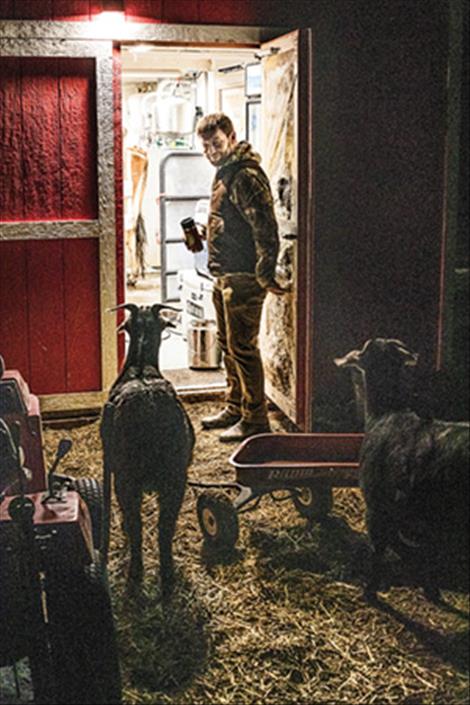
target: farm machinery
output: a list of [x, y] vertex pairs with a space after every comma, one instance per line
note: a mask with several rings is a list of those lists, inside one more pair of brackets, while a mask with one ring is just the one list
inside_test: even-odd
[[65, 438], [60, 441], [52, 465], [46, 469], [42, 443], [42, 424], [38, 400], [17, 370], [6, 370], [0, 356], [0, 632], [0, 673], [12, 670], [18, 702], [24, 701], [18, 671], [26, 671], [26, 690], [32, 691], [34, 703], [119, 703], [121, 699], [120, 674], [112, 610], [103, 555], [102, 500], [101, 484], [93, 478], [76, 479], [58, 474], [57, 469], [61, 459], [70, 451], [71, 441]]

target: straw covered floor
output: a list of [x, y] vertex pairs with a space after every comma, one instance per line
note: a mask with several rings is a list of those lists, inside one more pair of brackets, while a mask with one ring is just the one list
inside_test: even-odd
[[[334, 489], [334, 511], [324, 524], [308, 526], [290, 501], [276, 503], [265, 496], [255, 510], [240, 515], [240, 536], [233, 554], [213, 556], [204, 549], [196, 512], [196, 491], [188, 487], [174, 543], [178, 583], [170, 607], [162, 608], [158, 575], [157, 525], [158, 507], [156, 497], [147, 497], [144, 506], [144, 536], [145, 576], [143, 592], [138, 598], [129, 599], [125, 591], [127, 552], [119, 512], [113, 499], [109, 572], [121, 661], [125, 702], [204, 705], [309, 703], [382, 703], [454, 705], [468, 703], [468, 595], [450, 588], [444, 592], [446, 607], [433, 605], [402, 575], [398, 560], [390, 558], [391, 590], [382, 594], [381, 607], [365, 604], [361, 589], [369, 557], [364, 527], [364, 506], [358, 489]], [[190, 479], [209, 481], [234, 480], [234, 472], [227, 459], [237, 446], [219, 443], [217, 431], [200, 431], [200, 417], [219, 410], [220, 401], [205, 401], [186, 404], [198, 434], [194, 457], [189, 473]], [[102, 477], [99, 422], [64, 430], [45, 426], [46, 453], [51, 459], [60, 437], [69, 436], [75, 444], [60, 468], [63, 474]], [[274, 431], [287, 429], [274, 412], [271, 419]]]

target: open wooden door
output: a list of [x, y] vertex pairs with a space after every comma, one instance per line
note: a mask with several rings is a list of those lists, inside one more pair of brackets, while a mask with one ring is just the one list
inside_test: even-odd
[[116, 302], [112, 46], [110, 41], [48, 39], [49, 24], [43, 37], [27, 36], [31, 22], [20, 25], [25, 37], [8, 36], [10, 25], [6, 22], [0, 42], [0, 324], [0, 350], [8, 367], [19, 369], [35, 394], [40, 394], [43, 410], [97, 408], [117, 371], [115, 318], [105, 311]]
[[270, 179], [273, 192], [281, 242], [277, 276], [279, 283], [291, 286], [291, 292], [282, 297], [269, 294], [264, 309], [260, 341], [265, 366], [267, 395], [286, 415], [304, 431], [310, 430], [312, 423], [312, 403], [313, 285], [313, 137], [312, 120], [313, 98], [312, 73], [312, 30], [306, 29], [292, 32], [262, 45], [263, 86], [262, 91], [262, 147], [263, 165]]

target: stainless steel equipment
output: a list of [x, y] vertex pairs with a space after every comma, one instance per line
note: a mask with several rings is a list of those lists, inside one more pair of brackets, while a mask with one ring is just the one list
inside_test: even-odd
[[217, 329], [215, 321], [204, 319], [202, 320], [193, 320], [189, 322], [187, 332], [188, 354], [188, 366], [192, 369], [219, 369], [221, 357], [220, 350], [217, 339]]

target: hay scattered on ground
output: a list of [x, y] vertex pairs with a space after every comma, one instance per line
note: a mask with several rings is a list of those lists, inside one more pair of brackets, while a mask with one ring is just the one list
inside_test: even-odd
[[[448, 608], [434, 606], [414, 587], [399, 584], [383, 595], [383, 609], [366, 605], [360, 595], [368, 553], [364, 531], [362, 499], [357, 489], [335, 489], [334, 512], [326, 523], [308, 528], [290, 501], [275, 504], [266, 496], [255, 511], [240, 515], [240, 537], [234, 554], [216, 559], [204, 551], [196, 514], [196, 491], [188, 489], [178, 526], [174, 549], [178, 572], [178, 584], [171, 609], [164, 610], [160, 601], [157, 546], [157, 502], [153, 496], [145, 499], [144, 546], [146, 575], [142, 597], [131, 602], [125, 595], [126, 547], [115, 502], [113, 506], [109, 573], [118, 634], [126, 703], [203, 704], [362, 703], [457, 705], [468, 703], [468, 595], [449, 590], [445, 594]], [[218, 443], [218, 431], [200, 432], [198, 418], [219, 408], [218, 402], [198, 402], [187, 405], [197, 431], [197, 444], [189, 478], [207, 481], [234, 480], [234, 473], [227, 459], [236, 447]], [[46, 452], [51, 458], [60, 436], [72, 437], [75, 446], [60, 470], [71, 474], [101, 477], [101, 452], [97, 423], [65, 431], [45, 429]], [[272, 416], [274, 430], [286, 430], [280, 419]]]

